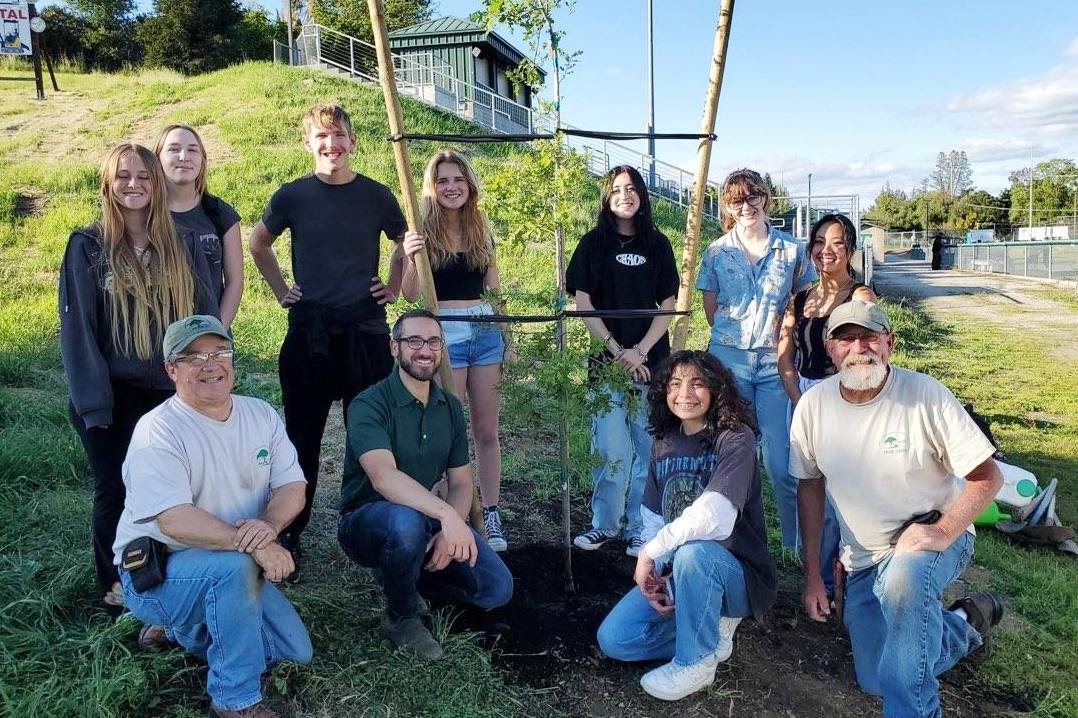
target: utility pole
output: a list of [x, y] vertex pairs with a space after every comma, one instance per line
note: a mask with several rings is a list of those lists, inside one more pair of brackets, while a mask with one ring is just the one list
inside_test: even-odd
[[288, 47], [288, 64], [289, 66], [293, 65], [293, 23], [292, 0], [284, 0], [287, 21]]
[[812, 217], [811, 213], [812, 191], [812, 173], [808, 173], [808, 192], [806, 218], [806, 237], [808, 237], [811, 243], [811, 235]]
[[1029, 239], [1032, 239], [1033, 215], [1033, 173], [1034, 169], [1033, 162], [1033, 149], [1031, 145], [1030, 152], [1030, 166], [1028, 192], [1029, 196], [1028, 209], [1028, 224], [1030, 231], [1030, 235]]
[[654, 52], [653, 29], [653, 0], [648, 0], [647, 7], [647, 70], [648, 82], [647, 86], [649, 111], [647, 131], [649, 135], [647, 142], [647, 151], [649, 156], [648, 179], [649, 188], [654, 189], [656, 184], [655, 171], [655, 142], [654, 137], [650, 136], [654, 133], [655, 119], [654, 84]]

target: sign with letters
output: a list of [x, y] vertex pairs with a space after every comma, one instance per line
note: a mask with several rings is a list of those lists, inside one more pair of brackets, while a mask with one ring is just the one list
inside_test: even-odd
[[32, 55], [30, 16], [27, 0], [0, 0], [0, 55]]

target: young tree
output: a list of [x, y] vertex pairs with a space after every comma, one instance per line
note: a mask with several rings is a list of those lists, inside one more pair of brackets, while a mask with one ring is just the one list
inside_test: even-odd
[[787, 187], [779, 183], [775, 183], [769, 173], [765, 173], [763, 178], [765, 186], [767, 187], [773, 200], [770, 212], [773, 215], [781, 214], [790, 210], [793, 207], [788, 198], [789, 192]]
[[155, 14], [146, 18], [139, 28], [139, 37], [145, 49], [147, 64], [167, 67], [188, 75], [216, 70], [240, 59], [240, 52], [236, 44], [237, 29], [243, 16], [237, 0], [154, 0]]
[[272, 57], [274, 39], [285, 42], [286, 29], [284, 23], [279, 19], [271, 20], [268, 13], [264, 8], [257, 6], [252, 6], [243, 10], [241, 18], [235, 29], [235, 47], [237, 56], [241, 59], [248, 60], [263, 60]]

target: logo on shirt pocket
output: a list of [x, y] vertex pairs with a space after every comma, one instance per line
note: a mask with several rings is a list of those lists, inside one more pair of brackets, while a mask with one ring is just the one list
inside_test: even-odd
[[884, 454], [897, 454], [906, 452], [909, 448], [909, 441], [905, 434], [897, 432], [891, 432], [886, 435], [883, 441], [882, 448]]
[[260, 447], [255, 454], [255, 464], [258, 466], [269, 466], [271, 462], [271, 455], [269, 449], [266, 447]]

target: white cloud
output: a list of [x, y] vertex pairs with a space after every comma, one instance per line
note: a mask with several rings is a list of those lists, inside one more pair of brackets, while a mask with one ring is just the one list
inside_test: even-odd
[[1063, 54], [1067, 57], [1078, 57], [1078, 37], [1075, 37], [1068, 45], [1065, 49]]
[[1008, 138], [972, 138], [958, 142], [957, 149], [965, 150], [971, 163], [991, 163], [1007, 161], [1015, 159], [1029, 159], [1031, 148], [1035, 157], [1042, 157], [1057, 151], [1057, 147], [1027, 140]]
[[1074, 55], [1067, 63], [1054, 67], [1043, 75], [958, 94], [950, 98], [946, 105], [948, 112], [969, 114], [974, 124], [986, 127], [1029, 130], [1033, 129], [1058, 138], [1078, 138], [1078, 55]]

